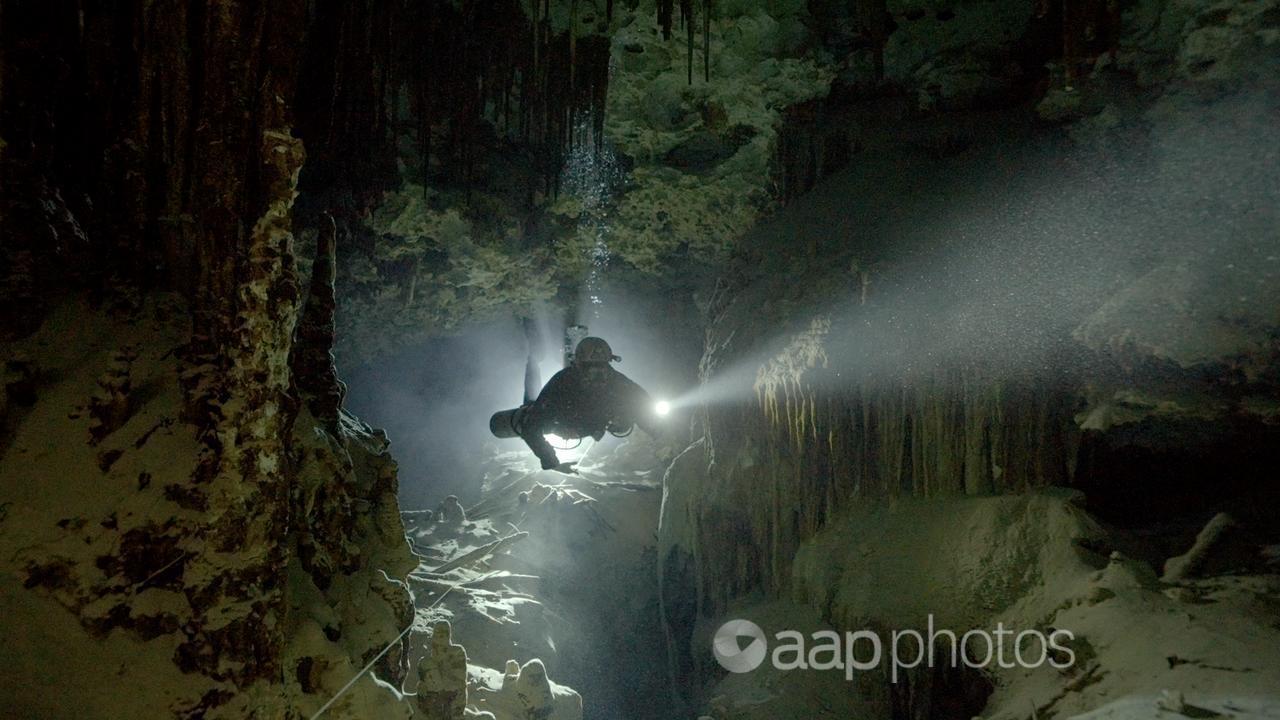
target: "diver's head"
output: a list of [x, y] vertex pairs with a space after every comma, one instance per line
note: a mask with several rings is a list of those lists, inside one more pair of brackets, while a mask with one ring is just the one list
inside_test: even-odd
[[580, 341], [574, 351], [573, 361], [575, 365], [590, 367], [594, 366], [599, 367], [607, 366], [611, 361], [617, 361], [622, 358], [613, 354], [611, 348], [608, 343], [599, 337], [589, 336]]

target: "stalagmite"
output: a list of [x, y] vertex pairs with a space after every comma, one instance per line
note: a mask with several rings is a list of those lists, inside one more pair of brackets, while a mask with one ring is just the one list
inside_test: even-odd
[[1185, 554], [1169, 558], [1164, 564], [1161, 582], [1176, 583], [1194, 576], [1223, 537], [1238, 525], [1228, 513], [1221, 512], [1214, 515], [1198, 534], [1193, 545]]
[[290, 364], [298, 389], [305, 397], [312, 414], [319, 419], [329, 422], [336, 422], [345, 392], [345, 385], [338, 379], [332, 351], [335, 339], [335, 323], [336, 301], [334, 285], [336, 278], [336, 245], [337, 229], [333, 217], [325, 216], [317, 238], [316, 257], [312, 269], [309, 294], [299, 320], [294, 345], [291, 351]]
[[440, 507], [437, 514], [441, 522], [456, 525], [460, 524], [466, 521], [466, 513], [456, 496], [450, 495], [445, 498]]
[[446, 619], [433, 624], [429, 655], [419, 665], [419, 681], [416, 702], [419, 710], [430, 720], [462, 720], [467, 704], [467, 654], [465, 648], [452, 642], [452, 626]]
[[477, 706], [483, 710], [491, 710], [498, 718], [512, 718], [518, 720], [583, 720], [582, 699], [576, 692], [552, 682], [542, 661], [535, 658], [520, 666], [513, 660], [507, 662], [501, 685], [497, 690], [481, 689], [476, 694]]

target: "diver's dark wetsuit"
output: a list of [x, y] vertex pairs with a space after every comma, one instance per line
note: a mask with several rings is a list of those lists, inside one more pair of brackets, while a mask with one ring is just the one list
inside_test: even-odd
[[599, 440], [607, 430], [624, 432], [633, 425], [639, 425], [648, 435], [657, 436], [652, 414], [652, 402], [647, 392], [623, 374], [604, 363], [574, 364], [556, 373], [542, 389], [537, 399], [526, 408], [520, 422], [520, 436], [540, 460], [543, 469], [551, 469], [560, 465], [554, 450], [543, 434], [555, 434], [563, 438], [580, 438], [589, 436]]

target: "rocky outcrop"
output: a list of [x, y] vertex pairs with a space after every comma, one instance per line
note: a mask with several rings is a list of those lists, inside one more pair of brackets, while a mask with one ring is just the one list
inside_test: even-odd
[[[251, 352], [230, 357], [190, 354], [180, 364], [173, 350], [207, 345], [183, 337], [181, 303], [146, 300], [142, 313], [101, 322], [83, 308], [68, 308], [81, 324], [134, 340], [106, 353], [112, 359], [84, 416], [72, 413], [71, 424], [90, 423], [86, 436], [99, 446], [88, 467], [42, 467], [57, 475], [36, 479], [50, 495], [37, 505], [20, 504], [27, 518], [59, 509], [58, 493], [80, 493], [77, 483], [100, 474], [104, 483], [129, 486], [116, 506], [85, 504], [84, 516], [59, 519], [57, 526], [74, 533], [91, 515], [102, 513], [102, 531], [81, 549], [68, 554], [40, 541], [15, 554], [31, 592], [47, 593], [76, 615], [87, 631], [100, 637], [113, 633], [148, 640], [171, 637], [172, 668], [204, 680], [181, 680], [187, 691], [172, 694], [177, 679], [154, 678], [161, 691], [135, 699], [147, 714], [196, 712], [239, 717], [250, 711], [272, 716], [309, 703], [317, 708], [413, 620], [408, 589], [386, 578], [404, 576], [412, 566], [397, 512], [395, 468], [388, 455], [386, 440], [331, 406], [319, 419], [287, 397], [291, 376], [285, 361], [292, 329], [282, 322], [247, 322], [239, 328]], [[285, 194], [258, 228], [260, 281], [248, 285], [246, 295], [274, 305], [257, 309], [257, 318], [275, 318], [290, 307], [269, 291], [273, 278], [289, 273], [289, 236], [275, 223], [286, 217], [293, 187], [283, 184]], [[13, 440], [20, 456], [40, 434], [77, 435], [37, 408]], [[75, 391], [80, 375], [97, 371], [74, 356], [62, 359], [52, 397]], [[55, 323], [27, 342], [41, 348], [72, 325]], [[328, 358], [330, 336], [301, 333], [321, 358]], [[324, 376], [304, 376], [299, 384], [309, 400], [325, 388], [312, 382]], [[394, 679], [401, 652], [394, 652], [381, 670]], [[183, 438], [179, 444], [152, 442], [156, 432]], [[40, 708], [50, 701], [24, 697], [17, 702]], [[26, 659], [42, 663], [40, 651], [33, 649]], [[111, 717], [119, 709], [109, 705], [98, 708]], [[352, 697], [371, 692], [361, 686]]]
[[[4, 495], [4, 573], [18, 590], [3, 597], [7, 623], [20, 620], [27, 626], [21, 651], [6, 655], [6, 674], [27, 675], [64, 651], [89, 653], [85, 661], [112, 668], [112, 673], [86, 673], [81, 685], [99, 699], [87, 707], [39, 682], [5, 699], [17, 713], [45, 716], [115, 717], [132, 710], [151, 716], [200, 712], [210, 717], [281, 716], [300, 708], [317, 709], [413, 621], [412, 601], [402, 579], [414, 565], [403, 535], [396, 498], [396, 467], [381, 436], [344, 413], [338, 425], [320, 421], [305, 409], [281, 422], [289, 434], [232, 445], [228, 429], [220, 432], [224, 448], [238, 447], [244, 462], [280, 484], [282, 506], [273, 506], [265, 478], [241, 487], [224, 468], [210, 478], [209, 435], [185, 420], [181, 385], [202, 373], [171, 353], [187, 341], [179, 299], [147, 296], [138, 314], [112, 319], [74, 302], [55, 309], [42, 330], [21, 344], [42, 357], [46, 372], [34, 377], [28, 403], [5, 415], [6, 448], [0, 463], [4, 477], [25, 478]], [[129, 384], [114, 383], [109, 425], [94, 395], [102, 371], [111, 368], [123, 351], [129, 354]], [[370, 683], [348, 691], [362, 702], [392, 704], [394, 697]], [[375, 672], [394, 681], [405, 651], [397, 646]], [[79, 438], [49, 454], [51, 438]], [[130, 686], [133, 697], [120, 698], [115, 682]]]
[[[553, 299], [565, 274], [557, 265], [547, 237], [531, 238], [525, 235], [536, 226], [537, 208], [500, 191], [475, 188], [468, 205], [458, 194], [408, 181], [402, 188], [384, 194], [380, 205], [348, 231], [337, 284], [343, 289], [337, 319], [340, 357], [364, 362], [432, 336], [451, 332], [467, 323], [491, 320]], [[527, 171], [520, 176], [529, 182], [537, 182]]]
[[[1051, 713], [1074, 717], [1126, 697], [1136, 698], [1126, 717], [1156, 717], [1165, 706], [1156, 698], [1186, 695], [1185, 704], [1220, 709], [1225, 705], [1275, 706], [1275, 692], [1266, 686], [1277, 677], [1269, 615], [1246, 609], [1255, 599], [1275, 592], [1274, 578], [1261, 576], [1159, 582], [1148, 563], [1105, 548], [1116, 539], [1079, 508], [1081, 496], [1056, 492], [861, 507], [840, 514], [797, 552], [792, 599], [811, 606], [837, 628], [868, 628], [884, 636], [886, 652], [897, 643], [900, 664], [913, 665], [918, 647], [912, 638], [896, 642], [893, 633], [919, 632], [929, 645], [929, 661], [913, 668], [895, 667], [890, 660], [865, 671], [887, 683], [895, 700], [894, 717], [966, 717], [980, 709], [983, 717], [1014, 718]], [[988, 682], [976, 705], [964, 706], [966, 694]], [[948, 633], [954, 633], [966, 660], [953, 657]], [[1222, 672], [1221, 667], [1251, 668], [1248, 672]]]
[[[567, 246], [588, 250], [603, 242], [612, 260], [649, 273], [667, 276], [689, 260], [707, 262], [724, 258], [732, 245], [775, 204], [775, 160], [782, 149], [780, 138], [787, 108], [826, 95], [834, 74], [829, 65], [807, 47], [806, 11], [800, 3], [777, 3], [766, 8], [747, 4], [718, 5], [704, 35], [691, 46], [682, 38], [666, 38], [655, 28], [644, 3], [624, 15], [611, 47], [614, 64], [604, 128], [608, 152], [628, 159], [629, 171], [613, 196], [594, 204], [579, 196], [566, 196], [550, 208], [554, 215], [576, 221], [577, 235]], [[707, 66], [690, 76], [687, 69], [692, 58]]]

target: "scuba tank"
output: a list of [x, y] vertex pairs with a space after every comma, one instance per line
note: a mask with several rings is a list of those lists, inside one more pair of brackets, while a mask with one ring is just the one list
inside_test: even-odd
[[520, 420], [526, 407], [535, 400], [541, 388], [540, 375], [535, 356], [541, 349], [541, 342], [536, 325], [531, 318], [526, 317], [522, 319], [522, 328], [526, 343], [526, 362], [523, 386], [523, 399], [520, 407], [496, 412], [491, 416], [489, 425], [491, 434], [498, 438], [511, 438], [520, 436]]
[[520, 422], [525, 410], [523, 406], [517, 408], [500, 411], [492, 415], [489, 423], [491, 433], [498, 438], [512, 438], [520, 436]]
[[586, 325], [574, 324], [567, 327], [565, 331], [563, 351], [563, 367], [569, 367], [572, 363], [575, 349], [581, 340], [588, 336], [588, 328]]
[[[520, 422], [526, 407], [535, 400], [541, 389], [540, 373], [535, 357], [543, 348], [536, 324], [532, 318], [526, 317], [522, 319], [522, 329], [525, 337], [527, 350], [522, 405], [517, 408], [498, 411], [491, 416], [489, 425], [491, 434], [498, 438], [511, 438], [520, 436]], [[587, 327], [579, 325], [572, 325], [565, 331], [564, 344], [564, 363], [568, 366], [578, 342], [587, 335]]]
[[[527, 355], [524, 379], [524, 398], [521, 407], [496, 412], [490, 417], [490, 433], [497, 438], [511, 438], [520, 436], [521, 420], [528, 405], [535, 400], [541, 388], [540, 376], [535, 358], [535, 351], [540, 345], [536, 327], [531, 319], [525, 317], [522, 322], [527, 346]], [[566, 368], [572, 363], [574, 352], [579, 342], [588, 335], [588, 328], [584, 325], [574, 324], [565, 329], [563, 352], [563, 363]]]
[[523, 404], [529, 404], [535, 400], [541, 388], [540, 374], [535, 356], [541, 353], [543, 346], [534, 321], [527, 317], [522, 321], [527, 353], [524, 379]]

